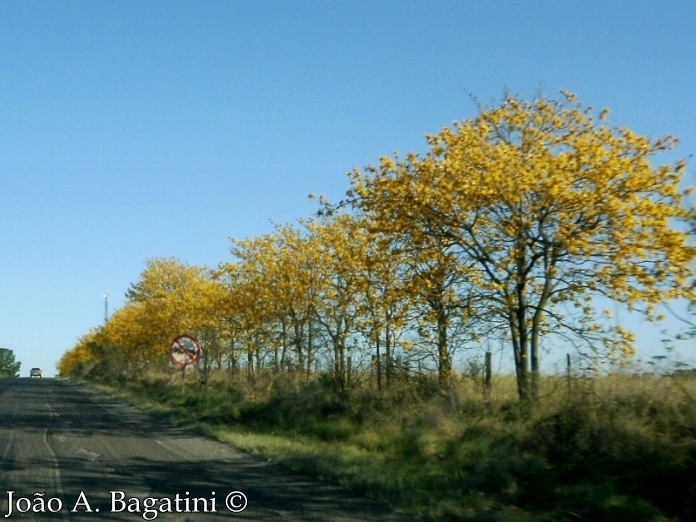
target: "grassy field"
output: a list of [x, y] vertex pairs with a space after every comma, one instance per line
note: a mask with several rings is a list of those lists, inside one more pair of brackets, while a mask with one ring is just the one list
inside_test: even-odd
[[343, 395], [334, 391], [329, 382], [320, 378], [301, 386], [286, 377], [258, 379], [254, 387], [223, 376], [214, 377], [206, 387], [182, 381], [181, 374], [161, 372], [112, 383], [103, 379], [91, 382], [179, 422], [259, 456], [342, 485], [373, 498], [381, 499], [400, 511], [416, 513], [433, 520], [510, 521], [696, 521], [696, 377], [664, 378], [618, 375], [586, 380], [548, 377], [543, 380], [541, 402], [533, 412], [523, 411], [516, 402], [514, 379], [496, 375], [490, 397], [485, 401], [478, 381], [462, 377], [451, 395], [443, 397], [428, 380], [401, 381], [382, 393], [360, 386]]

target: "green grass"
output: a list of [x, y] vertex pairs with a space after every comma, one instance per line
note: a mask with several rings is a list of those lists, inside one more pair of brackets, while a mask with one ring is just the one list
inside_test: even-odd
[[668, 521], [696, 521], [696, 379], [640, 378], [617, 375], [588, 381], [575, 381], [569, 396], [566, 381], [549, 377], [543, 381], [541, 402], [531, 414], [516, 404], [514, 379], [498, 375], [489, 402], [484, 401], [476, 383], [463, 378], [452, 397], [416, 391], [417, 383], [401, 382], [384, 394], [365, 388], [352, 390], [348, 395], [337, 394], [319, 378], [304, 387], [288, 380], [281, 386], [260, 378], [255, 388], [220, 377], [204, 388], [188, 382], [185, 389], [177, 375], [151, 373], [110, 388], [170, 418], [265, 459], [285, 464], [295, 470], [341, 484], [362, 494], [388, 502], [393, 508], [438, 520], [502, 521], [625, 520]]

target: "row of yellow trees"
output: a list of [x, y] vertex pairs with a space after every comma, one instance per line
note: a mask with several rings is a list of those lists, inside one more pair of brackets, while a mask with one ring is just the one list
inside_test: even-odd
[[676, 145], [672, 137], [652, 139], [606, 124], [607, 110], [596, 116], [566, 92], [559, 100], [541, 96], [529, 101], [507, 94], [500, 105], [427, 137], [428, 152], [381, 158], [378, 165], [352, 172], [346, 200], [334, 205], [323, 203], [317, 217], [294, 226], [278, 226], [272, 234], [232, 242], [233, 261], [212, 269], [190, 266], [173, 259], [149, 259], [139, 281], [129, 288], [127, 302], [107, 323], [86, 335], [59, 362], [60, 373], [69, 374], [80, 365], [102, 362], [115, 354], [137, 366], [164, 360], [172, 337], [185, 331], [197, 335], [204, 345], [203, 372], [213, 368], [245, 369], [250, 378], [261, 368], [308, 375], [317, 370], [330, 372], [338, 386], [345, 387], [357, 368], [370, 370], [380, 388], [390, 383], [398, 371], [436, 371], [441, 387], [448, 387], [455, 355], [465, 349], [476, 350], [494, 338], [506, 343], [515, 365], [520, 400], [537, 399], [542, 345], [573, 346], [583, 355], [604, 360], [633, 354], [633, 335], [619, 325], [610, 325], [598, 315], [594, 300], [600, 295], [659, 320], [655, 306], [678, 298], [694, 303], [694, 209], [685, 205], [691, 189], [680, 189], [685, 163], [654, 166], [651, 157]]

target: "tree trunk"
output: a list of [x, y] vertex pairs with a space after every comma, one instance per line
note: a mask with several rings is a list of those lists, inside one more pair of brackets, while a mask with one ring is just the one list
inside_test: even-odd
[[377, 385], [378, 391], [382, 392], [382, 370], [381, 366], [380, 339], [379, 331], [376, 337], [376, 356], [375, 361], [376, 367]]
[[527, 402], [529, 398], [529, 390], [527, 360], [527, 349], [526, 334], [524, 330], [520, 331], [519, 315], [510, 311], [508, 318], [512, 340], [517, 384], [518, 396], [521, 402]]
[[306, 375], [307, 383], [311, 375], [311, 368], [313, 360], [313, 328], [311, 318], [306, 325], [308, 330], [307, 335], [307, 358]]
[[254, 384], [254, 369], [253, 350], [248, 349], [247, 354], [247, 379], [250, 384]]
[[279, 374], [280, 362], [279, 347], [277, 342], [273, 342], [273, 372], [275, 374]]
[[392, 352], [391, 337], [390, 318], [390, 314], [387, 312], [385, 328], [385, 346], [386, 368], [386, 384], [388, 389], [391, 386], [393, 373]]
[[437, 309], [437, 338], [438, 360], [438, 375], [439, 385], [442, 390], [446, 390], [450, 387], [452, 370], [448, 350], [448, 346], [447, 331], [449, 319], [445, 307], [443, 303], [439, 301]]
[[304, 358], [302, 344], [302, 334], [303, 326], [301, 322], [295, 317], [293, 317], [294, 339], [294, 343], [297, 355], [297, 367], [301, 370], [304, 366]]
[[282, 340], [282, 349], [280, 363], [280, 367], [281, 371], [288, 369], [287, 368], [287, 327], [286, 320], [284, 317], [281, 324], [282, 328], [281, 334]]

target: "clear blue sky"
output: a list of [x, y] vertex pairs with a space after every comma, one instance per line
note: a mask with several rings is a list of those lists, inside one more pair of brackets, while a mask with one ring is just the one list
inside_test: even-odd
[[[477, 112], [468, 92], [486, 103], [500, 100], [504, 87], [525, 97], [567, 89], [588, 105], [611, 108], [611, 122], [651, 136], [672, 134], [682, 138], [682, 146], [664, 161], [696, 154], [696, 2], [416, 1], [78, 1], [44, 2], [3, 0], [0, 4], [0, 346], [14, 349], [24, 374], [37, 365], [51, 375], [61, 354], [104, 318], [103, 292], [110, 291], [110, 309], [123, 305], [128, 285], [136, 281], [148, 257], [174, 256], [189, 263], [213, 266], [231, 259], [229, 237], [244, 238], [272, 231], [271, 221], [283, 223], [309, 216], [317, 207], [306, 198], [311, 191], [338, 200], [349, 186], [345, 173], [395, 151], [425, 150], [423, 136]], [[696, 185], [694, 160], [688, 168], [688, 183]]]

